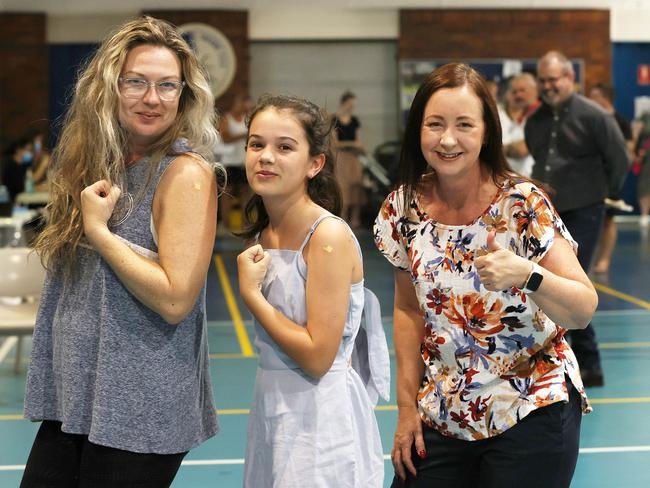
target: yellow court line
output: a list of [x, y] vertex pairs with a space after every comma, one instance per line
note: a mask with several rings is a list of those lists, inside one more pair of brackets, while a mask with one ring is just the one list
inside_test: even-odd
[[589, 402], [593, 404], [618, 404], [641, 403], [650, 403], [650, 397], [631, 397], [627, 398], [589, 398]]
[[[591, 404], [629, 404], [650, 403], [650, 397], [622, 397], [620, 398], [590, 398], [589, 400]], [[218, 409], [216, 414], [223, 415], [248, 415], [251, 409], [247, 409]], [[8, 415], [0, 415], [0, 421], [25, 420], [23, 416], [18, 414], [12, 414]], [[375, 407], [375, 411], [397, 411], [398, 409], [397, 405], [380, 405]]]
[[250, 357], [254, 356], [254, 352], [239, 311], [222, 259], [219, 255], [215, 255], [214, 260], [225, 299], [234, 324], [235, 331], [239, 342], [242, 353], [244, 357]]
[[398, 410], [397, 405], [378, 405], [380, 406], [376, 406], [375, 409], [377, 411], [396, 411]]
[[250, 413], [250, 409], [217, 409], [217, 414], [222, 415], [247, 415]]
[[646, 309], [650, 310], [650, 302], [643, 300], [627, 294], [623, 293], [597, 282], [593, 282], [594, 286], [597, 290], [634, 304]]

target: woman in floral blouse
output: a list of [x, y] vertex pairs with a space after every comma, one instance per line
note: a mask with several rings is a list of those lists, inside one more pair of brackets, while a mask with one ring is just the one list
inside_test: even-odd
[[544, 192], [534, 183], [512, 172], [503, 156], [498, 112], [481, 76], [465, 64], [448, 64], [432, 72], [417, 91], [409, 114], [400, 162], [402, 185], [386, 199], [374, 225], [375, 240], [381, 252], [395, 267], [394, 340], [397, 356], [398, 421], [391, 458], [397, 475], [392, 486], [425, 487], [568, 487], [577, 461], [581, 413], [590, 411], [574, 354], [563, 337], [566, 330], [586, 327], [597, 305], [597, 293], [577, 262], [576, 245]]

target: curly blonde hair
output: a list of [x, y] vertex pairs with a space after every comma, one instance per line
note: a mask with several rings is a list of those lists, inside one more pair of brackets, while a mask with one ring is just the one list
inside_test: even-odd
[[[166, 47], [176, 54], [180, 62], [184, 87], [180, 97], [177, 116], [173, 123], [149, 149], [149, 176], [154, 174], [162, 158], [173, 151], [172, 146], [177, 139], [185, 137], [190, 147], [209, 161], [213, 160], [212, 149], [217, 139], [214, 99], [204, 72], [191, 48], [173, 25], [161, 20], [146, 16], [124, 24], [107, 37], [94, 55], [80, 72], [57, 146], [53, 153], [53, 166], [49, 175], [51, 196], [48, 208], [48, 223], [34, 244], [48, 270], [54, 265], [63, 264], [68, 271], [74, 260], [78, 246], [83, 236], [83, 227], [80, 202], [81, 190], [103, 178], [125, 189], [127, 159], [129, 155], [129, 132], [118, 122], [119, 98], [118, 79], [129, 51], [137, 46], [149, 45]], [[224, 174], [223, 168], [214, 162], [217, 173]]]

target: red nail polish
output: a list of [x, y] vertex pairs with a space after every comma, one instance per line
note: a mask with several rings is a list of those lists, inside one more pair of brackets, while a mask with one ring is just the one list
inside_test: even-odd
[[426, 453], [425, 450], [420, 450], [418, 453], [419, 457], [422, 459], [424, 459], [426, 457]]

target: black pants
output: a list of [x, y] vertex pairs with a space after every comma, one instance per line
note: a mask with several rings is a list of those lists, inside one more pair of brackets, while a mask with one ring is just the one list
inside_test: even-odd
[[413, 448], [411, 456], [418, 475], [415, 479], [407, 472], [408, 478], [404, 484], [395, 476], [391, 488], [569, 488], [578, 457], [581, 417], [580, 396], [567, 379], [567, 385], [571, 390], [569, 403], [560, 402], [534, 411], [505, 432], [492, 438], [476, 441], [459, 440], [443, 436], [433, 429], [422, 425], [427, 456], [421, 460]]
[[[560, 217], [578, 245], [578, 259], [584, 271], [588, 272], [601, 232], [604, 218], [604, 208], [601, 204], [560, 213]], [[585, 329], [568, 331], [568, 336], [571, 341], [571, 345], [581, 369], [596, 372], [601, 372], [601, 363], [595, 331], [590, 323]]]
[[61, 431], [61, 422], [43, 421], [30, 452], [20, 488], [165, 488], [170, 486], [186, 453], [166, 455], [136, 453], [97, 445], [89, 442], [86, 435], [68, 434]]

